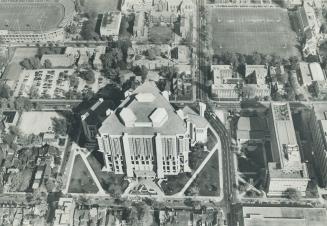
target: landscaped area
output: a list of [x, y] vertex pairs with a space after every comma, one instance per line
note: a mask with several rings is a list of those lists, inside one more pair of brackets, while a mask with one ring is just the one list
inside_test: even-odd
[[128, 186], [128, 181], [124, 179], [126, 177], [123, 175], [118, 175], [113, 173], [105, 172], [101, 170], [103, 166], [104, 162], [103, 161], [102, 153], [97, 151], [93, 151], [88, 157], [87, 159], [89, 162], [101, 185], [103, 189], [113, 195], [119, 195], [123, 193], [124, 191]]
[[220, 194], [219, 183], [219, 173], [218, 152], [216, 149], [216, 151], [211, 157], [199, 174], [188, 189], [186, 190], [185, 194], [188, 195], [212, 196], [217, 196]]
[[77, 155], [74, 162], [73, 169], [70, 180], [68, 192], [71, 193], [97, 193], [98, 189], [95, 183], [92, 178], [92, 177], [83, 160], [81, 156]]
[[182, 173], [178, 175], [171, 175], [164, 177], [167, 179], [161, 183], [161, 187], [166, 195], [172, 195], [178, 193], [184, 186], [191, 177], [193, 175], [190, 173]]
[[172, 39], [173, 31], [171, 27], [164, 25], [160, 25], [158, 26], [154, 26], [150, 28], [149, 35], [149, 41], [155, 44], [169, 44], [169, 43]]
[[242, 153], [243, 154], [238, 157], [238, 163], [239, 171], [242, 172], [258, 172], [260, 169], [265, 168], [264, 152], [265, 150], [263, 144], [258, 144], [256, 145], [250, 146], [242, 148]]
[[214, 8], [209, 11], [210, 19], [209, 23], [212, 27], [212, 46], [215, 52], [215, 53], [230, 52], [234, 52], [246, 54], [251, 54], [256, 51], [265, 54], [275, 54], [284, 57], [296, 56], [300, 54], [296, 47], [297, 43], [296, 33], [292, 30], [287, 11], [286, 9], [276, 8]]

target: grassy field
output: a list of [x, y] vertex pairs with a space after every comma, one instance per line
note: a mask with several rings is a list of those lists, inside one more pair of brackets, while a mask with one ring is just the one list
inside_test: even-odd
[[220, 192], [219, 185], [219, 178], [218, 157], [218, 151], [216, 151], [211, 157], [210, 159], [206, 164], [189, 188], [187, 189], [186, 194], [190, 194], [190, 191], [198, 190], [198, 195], [203, 196], [218, 196]]
[[120, 8], [121, 0], [80, 0], [82, 4], [84, 1], [84, 6], [87, 11], [94, 11], [100, 13], [104, 13], [104, 12], [116, 10]]
[[102, 188], [108, 192], [113, 195], [122, 194], [125, 189], [126, 189], [128, 185], [128, 181], [124, 179], [125, 175], [119, 175], [112, 173], [107, 172], [103, 172], [102, 169], [104, 163], [103, 160], [102, 153], [97, 151], [93, 151], [87, 158], [92, 168], [98, 179], [101, 184]]
[[172, 28], [168, 26], [154, 26], [150, 28], [149, 35], [149, 40], [151, 43], [158, 44], [169, 44], [169, 42], [171, 42], [173, 34]]
[[18, 31], [22, 30], [35, 31], [46, 31], [52, 29], [57, 28], [62, 19], [64, 15], [64, 7], [59, 4], [28, 4], [20, 3], [17, 8], [17, 4], [8, 4], [0, 4], [0, 30], [7, 30]]
[[288, 15], [287, 10], [278, 8], [218, 8], [209, 10], [209, 16], [210, 20], [208, 23], [212, 25], [210, 32], [212, 36], [212, 47], [216, 53], [227, 52], [236, 52], [246, 54], [250, 54], [256, 51], [265, 54], [275, 54], [284, 57], [294, 56], [300, 54], [296, 46], [298, 43], [296, 37], [296, 33], [292, 30]]
[[73, 169], [69, 186], [68, 192], [73, 193], [94, 193], [98, 192], [98, 188], [93, 180], [91, 175], [86, 166], [82, 158], [78, 155], [77, 155], [75, 159]]

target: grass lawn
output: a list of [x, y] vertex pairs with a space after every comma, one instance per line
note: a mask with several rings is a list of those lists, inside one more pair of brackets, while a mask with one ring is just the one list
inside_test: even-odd
[[211, 27], [212, 45], [215, 53], [228, 52], [236, 52], [246, 54], [251, 54], [256, 51], [265, 54], [275, 54], [282, 57], [299, 56], [300, 53], [296, 45], [299, 45], [297, 39], [296, 34], [292, 29], [287, 10], [279, 8], [214, 8], [209, 11], [210, 18], [209, 23]]
[[208, 152], [202, 150], [198, 150], [194, 148], [195, 149], [191, 151], [189, 155], [189, 165], [191, 169], [195, 171], [203, 161], [208, 154]]
[[168, 180], [161, 183], [161, 187], [166, 195], [171, 195], [175, 194], [180, 191], [191, 177], [192, 176], [191, 173], [182, 173], [178, 175], [171, 175], [164, 177]]
[[102, 167], [104, 163], [103, 162], [102, 153], [97, 151], [93, 151], [88, 157], [88, 160], [97, 177], [100, 182], [103, 189], [112, 194], [122, 194], [124, 190], [128, 187], [128, 181], [124, 179], [125, 175], [118, 175], [113, 173], [105, 172], [101, 171]]
[[212, 129], [208, 129], [207, 134], [208, 136], [207, 147], [209, 151], [217, 144], [217, 139], [213, 132], [210, 130]]
[[149, 29], [149, 41], [156, 44], [167, 44], [172, 40], [173, 32], [171, 27], [167, 26], [163, 26], [159, 25], [160, 26], [154, 26]]
[[75, 158], [72, 174], [69, 186], [68, 192], [73, 193], [94, 193], [98, 192], [98, 189], [91, 176], [83, 160], [79, 154]]
[[212, 156], [200, 173], [185, 193], [188, 194], [192, 190], [197, 190], [198, 195], [203, 196], [217, 196], [220, 194], [219, 183], [219, 176], [218, 155], [218, 151], [216, 151]]

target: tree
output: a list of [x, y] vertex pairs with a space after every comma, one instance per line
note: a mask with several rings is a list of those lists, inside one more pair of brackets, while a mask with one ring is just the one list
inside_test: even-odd
[[92, 84], [95, 82], [95, 75], [93, 70], [90, 69], [85, 71], [80, 72], [79, 76], [87, 82], [85, 83]]
[[77, 76], [75, 75], [77, 74], [74, 74], [69, 77], [70, 86], [73, 87], [77, 87], [79, 83], [79, 80]]
[[75, 24], [70, 24], [72, 25], [67, 26], [65, 29], [66, 32], [70, 34], [77, 34], [77, 30], [78, 32], [77, 27]]
[[20, 62], [20, 65], [24, 68], [28, 70], [34, 69], [38, 69], [41, 68], [41, 64], [39, 58], [33, 57], [29, 57], [31, 58], [24, 58], [23, 61]]
[[44, 66], [43, 64], [44, 68], [49, 69], [53, 68], [52, 67], [52, 64], [50, 60], [48, 59], [47, 58], [44, 62]]
[[68, 128], [68, 124], [66, 119], [62, 118], [57, 118], [53, 117], [55, 118], [50, 118], [52, 119], [52, 123], [53, 129], [56, 135], [66, 136], [65, 135], [67, 134]]
[[12, 93], [11, 89], [10, 88], [7, 84], [0, 84], [0, 98], [10, 99], [9, 98], [11, 97]]
[[285, 191], [285, 195], [290, 199], [294, 201], [299, 201], [301, 198], [301, 194], [297, 189], [293, 188], [289, 188]]

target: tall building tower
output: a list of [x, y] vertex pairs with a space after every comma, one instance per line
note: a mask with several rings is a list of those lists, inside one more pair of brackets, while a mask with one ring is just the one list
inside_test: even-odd
[[302, 163], [299, 148], [296, 137], [290, 108], [288, 103], [271, 103], [270, 115], [269, 122], [270, 120], [271, 144], [273, 162], [268, 163], [268, 180], [268, 196], [279, 196], [284, 195], [286, 190], [290, 188], [294, 188], [301, 192], [304, 196], [309, 179], [306, 164]]
[[206, 132], [208, 125], [205, 119], [201, 117], [191, 110], [186, 110], [182, 113], [178, 114], [165, 97], [160, 92], [154, 83], [146, 81], [121, 103], [121, 105], [104, 120], [101, 127], [99, 128], [97, 137], [99, 149], [104, 155], [105, 166], [103, 170], [120, 174], [125, 174], [129, 177], [156, 178], [162, 178], [166, 175], [175, 175], [184, 172], [190, 172], [189, 163], [189, 148], [191, 143], [204, 141]]

